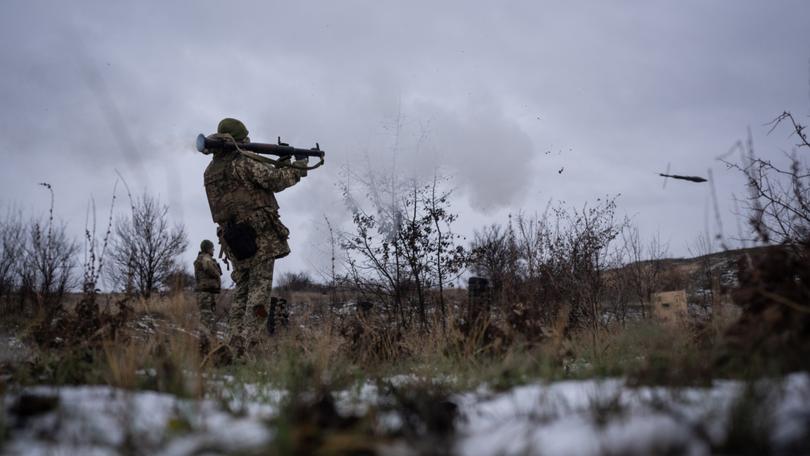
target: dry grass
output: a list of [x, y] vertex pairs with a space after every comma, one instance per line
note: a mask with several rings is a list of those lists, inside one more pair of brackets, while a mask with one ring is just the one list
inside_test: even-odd
[[[281, 388], [289, 392], [279, 405], [279, 413], [269, 423], [276, 437], [260, 454], [303, 454], [362, 451], [370, 444], [404, 439], [409, 442], [424, 442], [436, 454], [437, 445], [452, 442], [455, 416], [442, 406], [451, 404], [452, 391], [467, 390], [485, 384], [496, 390], [505, 390], [521, 384], [547, 380], [601, 376], [623, 376], [636, 384], [692, 385], [712, 379], [711, 353], [729, 322], [727, 313], [719, 313], [712, 323], [699, 328], [688, 324], [664, 326], [651, 319], [600, 329], [595, 338], [591, 331], [568, 331], [566, 318], [560, 317], [539, 343], [528, 344], [506, 328], [484, 320], [465, 328], [453, 314], [446, 325], [435, 317], [426, 331], [415, 327], [397, 334], [372, 316], [352, 315], [326, 319], [315, 295], [293, 317], [289, 328], [270, 338], [241, 361], [227, 366], [201, 368], [198, 340], [194, 335], [196, 311], [190, 296], [176, 296], [139, 302], [136, 317], [162, 315], [161, 327], [150, 337], [123, 337], [105, 341], [95, 365], [104, 383], [127, 389], [152, 389], [186, 397], [225, 397], [225, 388], [248, 390], [240, 383]], [[334, 392], [370, 382], [378, 386], [382, 399], [367, 412], [358, 416], [341, 414], [336, 407]], [[373, 420], [392, 409], [408, 420], [398, 435], [387, 435]], [[593, 403], [594, 417], [611, 413], [617, 403]], [[733, 412], [743, 419], [760, 403], [741, 403]], [[414, 380], [405, 386], [397, 386], [391, 376], [406, 373]], [[223, 373], [233, 377], [236, 383], [223, 387]], [[733, 424], [746, 432], [751, 428], [746, 420]], [[364, 331], [357, 341], [347, 327]], [[739, 443], [730, 441], [723, 448], [740, 449]], [[749, 434], [737, 433], [741, 445]]]
[[[41, 349], [36, 352], [32, 363], [23, 363], [14, 367], [15, 379], [22, 383], [103, 383], [127, 389], [139, 389], [144, 388], [170, 392], [184, 396], [200, 396], [203, 392], [203, 376], [206, 372], [200, 365], [199, 339], [196, 334], [198, 317], [195, 304], [184, 295], [135, 301], [136, 310], [131, 324], [97, 342], [72, 345], [59, 349]], [[153, 327], [148, 329], [136, 323], [146, 315], [153, 317], [148, 321], [155, 322]]]
[[199, 396], [206, 392], [204, 377], [227, 373], [248, 382], [270, 382], [282, 387], [289, 387], [307, 375], [307, 383], [337, 385], [350, 383], [362, 378], [403, 374], [449, 378], [461, 388], [485, 382], [500, 388], [544, 378], [549, 379], [598, 376], [627, 376], [639, 383], [692, 383], [705, 381], [714, 375], [711, 362], [722, 333], [735, 316], [733, 312], [720, 311], [712, 322], [700, 328], [689, 324], [666, 326], [651, 320], [642, 320], [624, 327], [616, 325], [594, 331], [571, 331], [563, 311], [538, 341], [526, 339], [503, 323], [481, 320], [469, 325], [459, 323], [464, 308], [461, 293], [454, 297], [446, 324], [435, 314], [426, 330], [416, 327], [397, 331], [375, 314], [336, 314], [328, 307], [329, 297], [319, 293], [295, 293], [288, 295], [294, 306], [289, 328], [268, 339], [235, 364], [217, 367], [214, 362], [203, 362], [196, 333], [198, 314], [192, 293], [135, 301], [135, 320], [148, 317], [155, 325], [153, 333], [146, 333], [135, 324], [113, 340], [105, 340], [95, 361], [96, 377], [111, 385], [132, 389], [147, 388], [173, 392], [186, 396]]
[[107, 367], [107, 374], [105, 378], [108, 384], [119, 387], [129, 389], [134, 389], [139, 386], [138, 371], [142, 368], [141, 363], [146, 357], [151, 350], [150, 344], [123, 342], [112, 340], [108, 340], [103, 343], [104, 361]]

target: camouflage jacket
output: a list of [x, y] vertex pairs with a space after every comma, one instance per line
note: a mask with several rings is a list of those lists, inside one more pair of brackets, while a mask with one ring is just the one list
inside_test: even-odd
[[194, 264], [194, 270], [196, 282], [195, 291], [215, 292], [219, 292], [221, 287], [220, 277], [222, 273], [218, 263], [209, 253], [203, 252], [199, 252]]
[[[226, 242], [225, 250], [231, 260], [243, 261], [254, 256], [257, 251], [264, 257], [278, 258], [289, 254], [289, 246], [287, 242], [289, 231], [281, 222], [278, 213], [278, 205], [274, 193], [279, 192], [295, 184], [307, 173], [303, 170], [283, 167], [279, 168], [254, 160], [237, 151], [215, 151], [213, 159], [205, 171], [204, 178], [205, 186], [213, 221], [224, 229]], [[228, 233], [233, 226], [242, 227], [241, 233], [248, 232], [253, 248], [241, 255], [235, 241], [228, 242]]]

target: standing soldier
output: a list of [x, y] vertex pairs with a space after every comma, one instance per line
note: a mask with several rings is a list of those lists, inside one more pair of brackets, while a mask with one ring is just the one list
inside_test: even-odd
[[295, 184], [306, 175], [307, 158], [296, 161], [291, 168], [289, 161], [282, 161], [275, 165], [258, 161], [239, 150], [238, 145], [249, 143], [248, 130], [241, 121], [227, 117], [218, 124], [217, 134], [208, 137], [220, 139], [237, 144], [236, 150], [212, 150], [213, 158], [204, 174], [205, 187], [213, 220], [218, 226], [219, 239], [225, 253], [233, 265], [232, 278], [236, 285], [235, 295], [229, 314], [229, 344], [237, 355], [258, 341], [265, 325], [265, 317], [271, 300], [274, 260], [289, 255], [290, 249], [287, 240], [290, 232], [280, 221], [275, 194]]
[[214, 252], [214, 244], [208, 239], [201, 241], [200, 250], [194, 264], [194, 270], [196, 282], [195, 288], [198, 307], [200, 312], [202, 349], [207, 352], [211, 341], [216, 337], [216, 319], [215, 315], [217, 300], [221, 287], [220, 277], [222, 273], [220, 266], [213, 256]]

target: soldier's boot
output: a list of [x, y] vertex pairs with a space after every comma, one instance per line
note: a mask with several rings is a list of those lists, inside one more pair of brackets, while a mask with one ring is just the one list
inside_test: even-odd
[[268, 316], [267, 309], [262, 305], [256, 305], [252, 307], [248, 316], [249, 318], [244, 324], [244, 331], [245, 347], [248, 352], [253, 352], [262, 341], [266, 339], [266, 336], [264, 327]]

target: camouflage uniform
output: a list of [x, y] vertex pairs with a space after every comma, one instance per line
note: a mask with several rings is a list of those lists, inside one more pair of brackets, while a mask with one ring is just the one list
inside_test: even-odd
[[217, 298], [221, 288], [221, 282], [220, 277], [222, 273], [219, 264], [212, 256], [213, 248], [213, 244], [209, 241], [203, 241], [201, 249], [194, 263], [194, 270], [196, 282], [195, 291], [196, 298], [200, 314], [201, 323], [205, 331], [209, 334], [214, 335], [216, 328], [216, 317], [215, 317]]
[[[206, 191], [213, 219], [219, 226], [218, 234], [224, 251], [234, 268], [232, 278], [237, 286], [229, 315], [229, 336], [233, 345], [249, 344], [257, 341], [263, 331], [265, 322], [261, 315], [265, 315], [271, 300], [274, 260], [286, 256], [290, 251], [288, 243], [289, 230], [281, 223], [274, 193], [296, 184], [306, 174], [305, 170], [287, 167], [277, 167], [257, 161], [237, 151], [213, 150], [214, 156], [204, 175]], [[307, 163], [302, 160], [299, 165]]]

